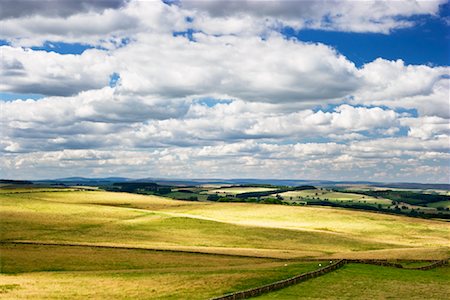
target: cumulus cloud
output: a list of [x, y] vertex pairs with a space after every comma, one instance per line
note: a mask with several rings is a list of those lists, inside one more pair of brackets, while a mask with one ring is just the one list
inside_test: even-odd
[[131, 92], [140, 93], [145, 92], [170, 97], [216, 94], [220, 94], [249, 101], [268, 102], [293, 102], [340, 99], [353, 91], [360, 85], [354, 64], [328, 46], [283, 39], [280, 35], [275, 34], [266, 40], [262, 40], [258, 37], [246, 38], [223, 36], [208, 36], [200, 33], [195, 35], [197, 42], [192, 42], [182, 37], [174, 38], [160, 35], [142, 36], [138, 42], [116, 51], [115, 55], [122, 65], [120, 73], [122, 77], [121, 89]]
[[46, 41], [60, 41], [86, 43], [111, 48], [117, 47], [124, 38], [132, 38], [140, 32], [163, 32], [184, 31], [190, 29], [213, 35], [236, 35], [245, 36], [270, 34], [271, 30], [286, 26], [290, 26], [299, 29], [307, 28], [339, 31], [388, 33], [396, 29], [410, 27], [415, 24], [411, 17], [423, 15], [437, 15], [440, 6], [446, 0], [418, 1], [334, 1], [288, 1], [284, 0], [272, 1], [182, 1], [170, 5], [160, 1], [113, 0], [53, 1], [8, 1], [3, 1], [0, 16], [0, 38], [7, 40], [15, 45], [30, 46], [40, 45]]
[[2, 8], [0, 11], [0, 19], [27, 17], [34, 15], [56, 16], [65, 17], [83, 12], [92, 11], [102, 11], [106, 9], [116, 9], [125, 5], [128, 0], [80, 0], [76, 1], [66, 0], [60, 0], [56, 1], [52, 0], [41, 0], [37, 1], [23, 0], [2, 0]]
[[[21, 173], [21, 169], [27, 168], [29, 177], [36, 176], [42, 178], [46, 176], [54, 177], [67, 176], [64, 170], [71, 169], [73, 174], [91, 174], [95, 176], [107, 176], [112, 174], [136, 177], [158, 176], [181, 178], [191, 177], [202, 178], [252, 177], [328, 179], [344, 178], [356, 180], [380, 180], [376, 174], [386, 173], [382, 180], [407, 180], [412, 177], [425, 182], [444, 182], [448, 179], [449, 169], [445, 163], [450, 157], [445, 153], [439, 151], [439, 142], [433, 147], [422, 145], [418, 147], [403, 146], [398, 149], [396, 144], [390, 145], [386, 144], [387, 140], [381, 140], [365, 146], [360, 142], [351, 145], [332, 143], [310, 143], [286, 145], [278, 145], [248, 141], [210, 146], [156, 149], [149, 151], [109, 150], [63, 150], [48, 152], [17, 153], [0, 156], [0, 166], [4, 172], [12, 177]], [[418, 142], [413, 137], [399, 141], [400, 146]], [[424, 152], [419, 149], [424, 146], [428, 149]]]
[[136, 130], [136, 124], [142, 124], [147, 121], [180, 117], [187, 112], [188, 107], [186, 99], [175, 99], [171, 101], [151, 97], [141, 98], [117, 94], [113, 88], [105, 88], [100, 90], [85, 92], [73, 97], [51, 97], [39, 100], [19, 100], [1, 103], [1, 108], [4, 114], [1, 121], [2, 131], [5, 141], [3, 150], [16, 152], [25, 151], [50, 150], [69, 148], [96, 148], [109, 146], [120, 147], [133, 146], [127, 143], [128, 134]]
[[103, 51], [93, 49], [85, 51], [82, 55], [62, 55], [54, 52], [36, 51], [16, 47], [4, 46], [0, 46], [0, 50], [2, 54], [0, 58], [0, 75], [2, 79], [0, 82], [0, 91], [19, 93], [28, 93], [65, 96], [75, 94], [83, 90], [96, 89], [108, 85], [109, 81], [109, 77], [113, 72], [114, 65], [113, 58]]
[[[132, 39], [138, 32], [162, 32], [171, 33], [178, 30], [185, 30], [186, 24], [185, 13], [173, 6], [166, 5], [160, 1], [126, 1], [116, 9], [79, 11], [68, 16], [62, 16], [58, 14], [49, 15], [44, 13], [35, 14], [25, 17], [0, 20], [0, 39], [4, 39], [16, 46], [24, 46], [28, 47], [42, 45], [45, 41], [88, 44], [110, 49], [122, 46], [124, 39]], [[65, 2], [75, 3], [75, 8], [79, 6], [90, 8], [86, 3], [106, 4], [109, 2], [95, 1], [87, 1], [76, 4], [80, 1], [61, 1], [61, 7], [65, 7]], [[57, 1], [42, 1], [44, 6]], [[32, 1], [37, 3], [41, 3], [41, 1]], [[71, 8], [69, 4], [67, 9]]]
[[[206, 2], [185, 1], [170, 5], [157, 1], [101, 2], [83, 1], [44, 13], [42, 8], [50, 2], [43, 1], [22, 12], [9, 10], [0, 21], [0, 38], [10, 42], [10, 46], [0, 46], [0, 92], [45, 95], [42, 99], [1, 102], [0, 166], [6, 177], [65, 177], [64, 170], [71, 170], [73, 175], [107, 176], [112, 174], [135, 177], [161, 176], [174, 177], [261, 177], [328, 179], [367, 179], [446, 181], [450, 173], [447, 167], [450, 136], [449, 67], [404, 64], [402, 60], [392, 61], [380, 58], [358, 68], [347, 58], [330, 46], [285, 38], [277, 30], [283, 26], [345, 31], [390, 33], [394, 29], [412, 25], [408, 17], [423, 14], [435, 15], [441, 1], [383, 2], [326, 1]], [[47, 42], [79, 42], [99, 46], [76, 55], [34, 50], [26, 47]], [[112, 73], [118, 79], [111, 85]]]
[[[450, 137], [450, 119], [446, 119], [435, 116], [425, 116], [427, 117], [411, 118], [404, 118], [400, 120], [400, 123], [405, 126], [409, 127], [408, 135], [412, 137], [423, 139], [433, 139], [437, 137]], [[450, 146], [450, 138], [448, 142]]]
[[[123, 92], [139, 94], [150, 94], [168, 98], [219, 94], [250, 101], [267, 102], [311, 102], [325, 99], [330, 100], [342, 98], [353, 92], [360, 84], [355, 65], [328, 46], [320, 44], [310, 44], [284, 39], [278, 35], [274, 35], [265, 40], [255, 37], [244, 39], [237, 37], [218, 37], [196, 34], [198, 42], [194, 43], [185, 38], [164, 34], [141, 34], [138, 41], [110, 53], [96, 49], [86, 50], [80, 55], [64, 55], [42, 51], [25, 50], [21, 48], [6, 46], [2, 47], [2, 63], [5, 67], [5, 80], [0, 86], [3, 91], [23, 93], [39, 93], [49, 95], [70, 95], [76, 92], [105, 86], [113, 72], [118, 72], [121, 78], [119, 87]], [[285, 55], [279, 56], [281, 50]]]
[[396, 108], [402, 108], [417, 109], [421, 115], [438, 116], [446, 118], [450, 118], [450, 97], [449, 90], [450, 82], [449, 78], [450, 74], [450, 68], [446, 66], [444, 67], [435, 67], [423, 65], [406, 65], [402, 60], [390, 61], [379, 58], [374, 61], [363, 66], [359, 71], [360, 76], [364, 82], [359, 90], [355, 92], [352, 102], [376, 105], [383, 105]]
[[332, 137], [341, 134], [358, 133], [362, 135], [381, 129], [388, 129], [399, 125], [398, 114], [391, 110], [376, 108], [354, 107], [345, 104], [335, 108], [332, 112], [314, 111], [307, 109], [289, 113], [273, 110], [274, 104], [250, 103], [239, 100], [226, 103], [219, 103], [212, 107], [199, 103], [189, 98], [175, 98], [170, 100], [153, 97], [140, 97], [118, 93], [115, 88], [105, 88], [100, 90], [85, 92], [73, 97], [51, 97], [39, 100], [19, 100], [3, 103], [1, 109], [7, 113], [1, 123], [4, 133], [3, 151], [14, 152], [53, 150], [68, 148], [82, 149], [112, 147], [117, 148], [147, 148], [174, 146], [182, 147], [204, 145], [214, 145], [224, 141], [233, 142], [243, 140], [270, 140], [279, 142], [288, 139], [300, 140], [319, 135]]
[[212, 20], [217, 19], [225, 23], [232, 23], [238, 28], [234, 33], [239, 33], [247, 22], [238, 22], [239, 19], [244, 20], [250, 16], [262, 22], [271, 21], [272, 25], [280, 23], [284, 26], [291, 26], [297, 29], [309, 28], [353, 32], [367, 32], [388, 33], [395, 29], [413, 26], [414, 22], [407, 18], [416, 15], [436, 15], [440, 5], [446, 2], [445, 0], [431, 1], [408, 1], [404, 0], [398, 1], [339, 1], [335, 0], [325, 1], [291, 1], [287, 0], [253, 1], [249, 0], [243, 1], [211, 1], [183, 0], [179, 2], [182, 8], [193, 9], [204, 14], [199, 14], [197, 23], [201, 29], [207, 32], [217, 30], [217, 26], [211, 26]]
[[[450, 118], [450, 80], [444, 76], [440, 77], [435, 75], [428, 76], [430, 77], [425, 76], [417, 78], [416, 83], [418, 87], [412, 88], [412, 89], [417, 91], [413, 93], [406, 89], [404, 90], [405, 94], [400, 93], [390, 98], [387, 94], [384, 98], [382, 97], [372, 98], [370, 92], [370, 87], [365, 91], [360, 92], [362, 97], [356, 97], [353, 99], [353, 103], [364, 103], [368, 105], [382, 105], [394, 108], [401, 108], [414, 109], [418, 111], [420, 115], [427, 116], [438, 116], [444, 118]], [[392, 81], [396, 83], [400, 86], [403, 86], [402, 82]], [[383, 91], [377, 89], [382, 96]], [[388, 80], [386, 80], [384, 85], [388, 85]], [[420, 90], [424, 88], [423, 92], [416, 92]], [[449, 68], [443, 68], [448, 72]], [[390, 90], [388, 86], [386, 90]], [[376, 90], [373, 94], [377, 94]]]
[[379, 58], [372, 62], [365, 64], [359, 72], [365, 81], [364, 88], [357, 93], [358, 97], [364, 100], [376, 101], [390, 99], [396, 99], [409, 97], [413, 97], [419, 95], [428, 95], [432, 93], [434, 87], [439, 81], [448, 79], [450, 72], [450, 68], [446, 67], [432, 67], [424, 65], [407, 65], [401, 60], [391, 61]]

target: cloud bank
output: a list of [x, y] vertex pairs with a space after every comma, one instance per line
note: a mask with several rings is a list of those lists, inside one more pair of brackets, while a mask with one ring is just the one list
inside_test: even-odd
[[[329, 45], [306, 42], [284, 36], [279, 29], [285, 26], [351, 32], [374, 32], [388, 34], [392, 31], [416, 25], [410, 17], [424, 15], [437, 16], [442, 1], [411, 1], [407, 3], [380, 1], [357, 2], [349, 1], [183, 1], [172, 3], [153, 1], [82, 1], [68, 4], [64, 1], [47, 11], [48, 1], [41, 1], [20, 11], [25, 2], [19, 1], [16, 6], [9, 4], [0, 16], [0, 39], [6, 41], [0, 48], [0, 93], [44, 95], [39, 99], [20, 99], [1, 102], [1, 119], [0, 166], [3, 178], [46, 178], [77, 175], [89, 176], [172, 177], [250, 177], [449, 182], [450, 109], [449, 104], [449, 66], [409, 65], [402, 60], [377, 59], [360, 67]], [[58, 42], [87, 44], [88, 49], [76, 54], [65, 54], [32, 47]]]

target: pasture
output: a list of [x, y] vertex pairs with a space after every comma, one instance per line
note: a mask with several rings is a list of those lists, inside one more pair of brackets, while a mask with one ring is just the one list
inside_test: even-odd
[[349, 193], [337, 192], [319, 189], [314, 190], [289, 191], [280, 194], [284, 199], [286, 201], [306, 201], [315, 199], [322, 200], [327, 200], [333, 202], [346, 202], [368, 204], [376, 205], [380, 204], [384, 206], [390, 206], [392, 201], [388, 199], [378, 198], [368, 196], [354, 193]]
[[450, 201], [438, 201], [440, 202], [436, 202], [427, 204], [427, 206], [435, 208], [440, 207], [446, 208], [450, 208]]
[[290, 287], [253, 298], [251, 299], [281, 299], [285, 300], [296, 299], [382, 299], [447, 299], [450, 294], [450, 267], [443, 267], [426, 271], [399, 269], [379, 266], [358, 264], [349, 264], [333, 272], [327, 274]]
[[288, 262], [272, 259], [173, 252], [163, 252], [140, 250], [108, 249], [85, 247], [28, 245], [14, 245], [2, 244], [1, 249], [2, 273], [0, 277], [0, 298], [4, 296], [10, 299], [42, 298], [44, 294], [46, 299], [58, 299], [62, 297], [73, 299], [93, 298], [100, 299], [108, 298], [121, 299], [137, 298], [142, 299], [166, 298], [179, 299], [205, 299], [235, 290], [244, 289], [263, 283], [267, 283], [295, 275], [299, 272], [311, 271], [317, 268], [317, 262]]
[[217, 194], [234, 195], [243, 193], [256, 192], [276, 191], [276, 188], [256, 187], [224, 187], [226, 188], [212, 189], [207, 191], [208, 194]]
[[[0, 193], [1, 256], [0, 297], [20, 299], [37, 298], [44, 293], [50, 298], [134, 298], [195, 298], [202, 299], [271, 282], [317, 268], [317, 262], [307, 260], [337, 258], [440, 259], [449, 256], [449, 223], [438, 221], [324, 207], [306, 207], [241, 203], [226, 203], [179, 201], [161, 197], [121, 193], [66, 189], [49, 190], [37, 189]], [[30, 245], [14, 244], [13, 241], [39, 243]], [[130, 247], [138, 249], [123, 249], [118, 247]]]

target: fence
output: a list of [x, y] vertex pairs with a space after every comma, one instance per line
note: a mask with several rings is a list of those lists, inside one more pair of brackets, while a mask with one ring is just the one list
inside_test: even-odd
[[385, 260], [341, 259], [334, 263], [314, 271], [302, 274], [283, 280], [262, 286], [246, 290], [224, 295], [219, 297], [213, 298], [210, 300], [230, 300], [245, 299], [261, 295], [261, 294], [274, 291], [296, 284], [305, 280], [317, 277], [325, 274], [340, 268], [347, 263], [356, 263], [369, 264], [399, 268], [402, 268], [410, 270], [428, 270], [448, 264], [448, 260], [439, 260], [425, 266], [412, 268], [404, 268], [400, 263], [393, 263]]
[[448, 264], [448, 260], [440, 260], [425, 266], [412, 268], [408, 268], [406, 269], [419, 270], [428, 270], [441, 266], [446, 265]]
[[296, 284], [302, 281], [320, 276], [335, 270], [343, 266], [347, 262], [343, 259], [337, 261], [334, 263], [314, 271], [295, 276], [294, 277], [279, 281], [269, 284], [255, 288], [226, 295], [211, 299], [212, 300], [231, 300], [244, 299], [257, 296], [261, 294], [278, 290], [286, 287], [292, 285]]

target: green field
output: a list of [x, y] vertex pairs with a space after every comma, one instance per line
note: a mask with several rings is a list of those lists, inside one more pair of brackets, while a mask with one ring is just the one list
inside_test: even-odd
[[437, 207], [450, 208], [450, 201], [439, 201], [441, 202], [436, 202], [428, 204], [427, 206], [437, 208]]
[[[107, 298], [174, 298], [203, 299], [224, 293], [252, 287], [288, 277], [317, 267], [317, 262], [307, 262], [312, 258], [319, 259], [342, 258], [437, 259], [449, 257], [449, 223], [437, 221], [333, 208], [239, 203], [226, 203], [179, 201], [161, 197], [99, 191], [81, 191], [65, 190], [49, 191], [36, 189], [0, 193], [0, 222], [1, 244], [1, 273], [0, 297], [13, 298], [36, 298], [43, 293], [50, 298]], [[36, 243], [52, 243], [56, 245], [32, 245], [12, 244], [13, 241], [28, 241]], [[139, 249], [96, 248], [91, 246], [134, 247]]]
[[25, 245], [1, 245], [2, 276], [0, 274], [0, 297], [4, 296], [10, 299], [46, 298], [94, 298], [98, 299], [110, 297], [122, 299], [138, 298], [143, 299], [165, 298], [180, 299], [205, 299], [232, 291], [249, 288], [262, 283], [266, 283], [292, 276], [299, 273], [317, 269], [317, 262], [288, 262], [272, 259], [170, 252], [162, 252], [139, 250], [105, 249], [82, 247]]
[[253, 298], [251, 299], [281, 299], [285, 300], [296, 299], [448, 299], [450, 294], [450, 267], [443, 267], [426, 271], [398, 269], [394, 268], [369, 265], [355, 264], [349, 264], [335, 271], [314, 279], [277, 291]]
[[344, 203], [348, 202], [358, 204], [356, 203], [367, 204], [380, 204], [384, 206], [391, 206], [392, 201], [387, 199], [377, 198], [372, 197], [354, 193], [346, 193], [315, 189], [317, 190], [312, 190], [290, 191], [279, 194], [286, 200], [289, 201], [306, 201], [314, 199], [324, 200], [328, 200], [332, 202], [340, 202]]

